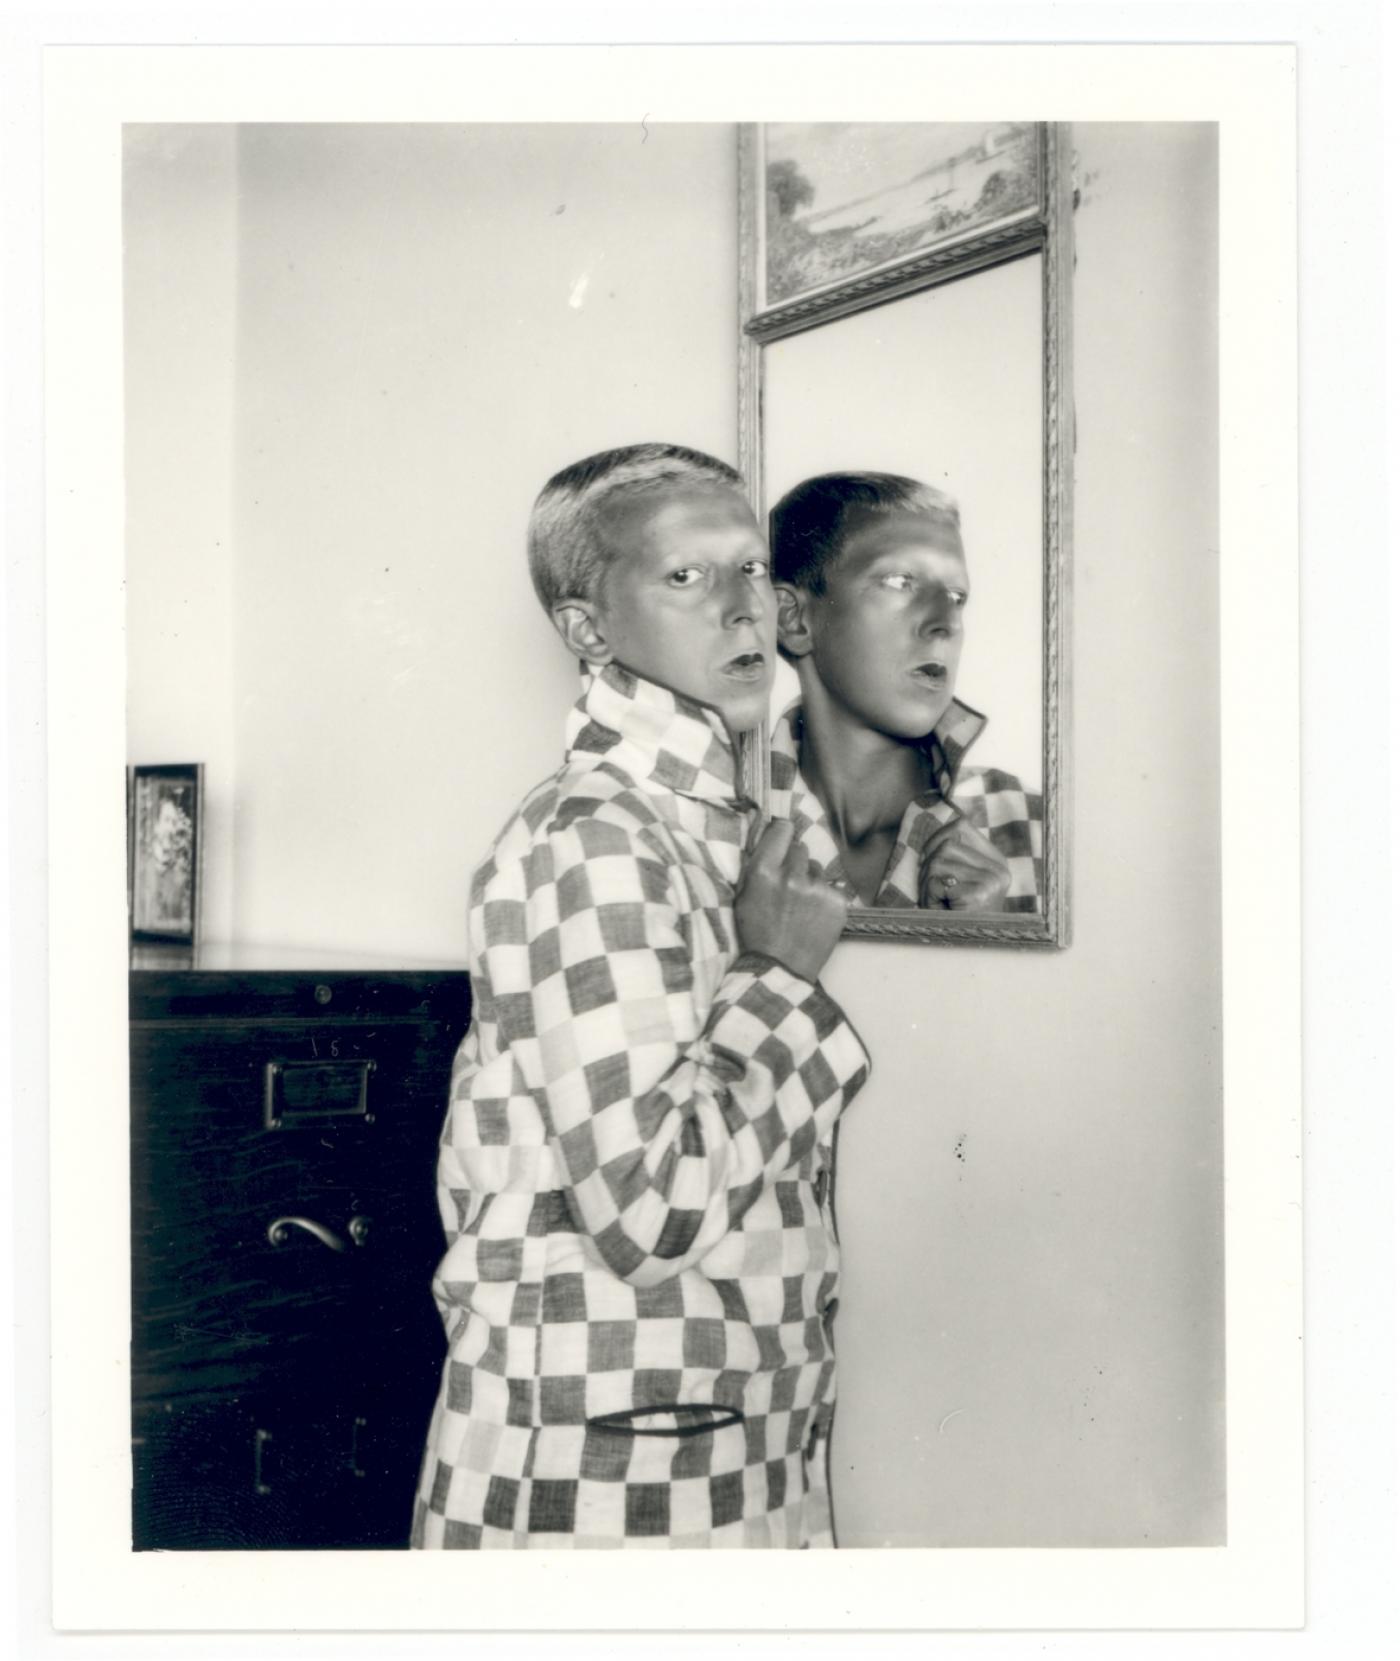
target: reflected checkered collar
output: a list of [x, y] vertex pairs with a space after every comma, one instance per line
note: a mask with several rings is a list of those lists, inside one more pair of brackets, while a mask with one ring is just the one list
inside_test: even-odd
[[583, 693], [568, 719], [566, 735], [569, 758], [590, 757], [612, 761], [630, 776], [681, 794], [738, 806], [734, 749], [721, 717], [714, 710], [641, 677], [613, 662], [601, 668], [590, 666], [584, 672]]
[[[924, 845], [940, 826], [961, 817], [961, 810], [951, 800], [957, 777], [968, 750], [987, 724], [985, 716], [955, 699], [923, 743], [930, 757], [933, 785], [907, 803], [874, 903], [878, 907], [918, 907], [918, 861]], [[770, 741], [770, 814], [793, 821], [797, 838], [822, 868], [829, 882], [854, 898], [856, 892], [846, 873], [823, 805], [802, 777], [799, 766], [803, 708], [799, 700], [784, 710]]]
[[[927, 806], [950, 798], [968, 751], [987, 725], [987, 718], [968, 705], [954, 698], [943, 716], [923, 742], [931, 763], [933, 786], [910, 805]], [[802, 731], [802, 706], [799, 699], [782, 712], [771, 739], [772, 773], [770, 811], [777, 816], [791, 816], [793, 808], [792, 793], [803, 794], [798, 766]]]

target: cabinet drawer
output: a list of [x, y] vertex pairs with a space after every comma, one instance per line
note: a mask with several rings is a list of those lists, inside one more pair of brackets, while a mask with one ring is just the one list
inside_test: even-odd
[[422, 1023], [437, 1021], [464, 1031], [470, 1011], [470, 988], [466, 973], [362, 972], [263, 969], [254, 971], [169, 969], [140, 969], [129, 977], [129, 1014], [133, 1021], [189, 1020], [210, 1023], [251, 1018], [318, 1020], [324, 1017], [378, 1020], [405, 1019]]
[[186, 1224], [149, 1233], [133, 1263], [133, 1302], [142, 1312], [132, 1342], [133, 1383], [138, 1395], [198, 1395], [220, 1390], [252, 1388], [268, 1377], [294, 1373], [311, 1387], [394, 1356], [405, 1369], [421, 1356], [431, 1362], [442, 1353], [443, 1337], [430, 1283], [444, 1244], [430, 1191], [423, 1192], [417, 1209], [399, 1218], [392, 1208], [402, 1197], [324, 1185], [291, 1193], [263, 1182], [250, 1184], [237, 1203], [225, 1206], [214, 1233], [200, 1240]]
[[391, 1549], [407, 1547], [418, 1470], [426, 1440], [431, 1400], [425, 1409], [419, 1392], [409, 1405], [391, 1405], [384, 1394], [347, 1387], [328, 1399], [259, 1395], [231, 1398], [205, 1405], [158, 1403], [139, 1409], [133, 1419], [132, 1537], [134, 1549], [314, 1549], [334, 1546]]
[[[438, 1130], [446, 1107], [452, 1056], [459, 1033], [456, 1028], [405, 1023], [307, 1022], [249, 1022], [202, 1025], [171, 1022], [133, 1024], [131, 1040], [132, 1118], [148, 1122], [150, 1136], [167, 1145], [193, 1151], [209, 1147], [255, 1149], [265, 1129], [321, 1134], [374, 1132], [369, 1146], [408, 1130], [421, 1134], [424, 1106], [438, 1107]], [[314, 1141], [301, 1150], [315, 1156]]]
[[138, 1024], [132, 1031], [132, 1306], [141, 1313], [132, 1338], [137, 1394], [183, 1395], [252, 1387], [271, 1370], [324, 1378], [347, 1363], [347, 1346], [391, 1347], [420, 1356], [442, 1342], [428, 1287], [444, 1244], [434, 1185], [438, 1144], [456, 1029], [408, 1024], [258, 1023], [187, 1026], [177, 1023]]

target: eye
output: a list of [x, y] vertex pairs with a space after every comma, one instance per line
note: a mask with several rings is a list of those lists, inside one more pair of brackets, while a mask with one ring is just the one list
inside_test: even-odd
[[969, 598], [968, 592], [960, 590], [949, 590], [949, 599], [954, 605], [960, 609], [965, 606]]
[[668, 573], [666, 580], [669, 585], [675, 588], [682, 589], [692, 587], [703, 578], [703, 572], [701, 568], [692, 566], [674, 570]]
[[913, 579], [911, 574], [903, 572], [889, 572], [880, 576], [878, 580], [880, 586], [893, 590], [907, 592], [913, 588]]
[[767, 578], [770, 573], [770, 566], [768, 562], [755, 558], [744, 562], [743, 571], [745, 575], [755, 578]]

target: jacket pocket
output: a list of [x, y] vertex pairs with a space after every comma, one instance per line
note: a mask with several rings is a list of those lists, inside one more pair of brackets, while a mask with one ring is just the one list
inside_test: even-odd
[[590, 1429], [621, 1436], [687, 1437], [711, 1433], [744, 1423], [744, 1414], [736, 1407], [701, 1403], [682, 1403], [671, 1406], [630, 1408], [591, 1417], [584, 1422]]

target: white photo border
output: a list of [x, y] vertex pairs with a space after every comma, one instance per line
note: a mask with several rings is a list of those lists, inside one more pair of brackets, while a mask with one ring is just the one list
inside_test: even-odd
[[[1298, 775], [1297, 426], [1294, 54], [1292, 47], [760, 46], [756, 47], [64, 48], [48, 52], [45, 75], [51, 1047], [52, 1255], [53, 1621], [61, 1631], [670, 1630], [725, 1630], [1297, 1627], [1303, 1617], [1299, 837], [1289, 814], [1261, 841], [1256, 806]], [[1024, 108], [1048, 120], [1219, 121], [1221, 137], [1221, 556], [1224, 1004], [1230, 1543], [1221, 1549], [924, 1551], [653, 1555], [639, 1578], [631, 1554], [567, 1554], [145, 1553], [129, 1552], [127, 1169], [125, 971], [120, 194], [122, 122], [909, 119], [933, 106], [943, 119]], [[93, 1252], [94, 1216], [108, 1249]]]

